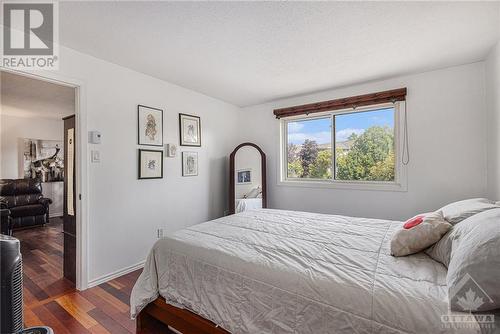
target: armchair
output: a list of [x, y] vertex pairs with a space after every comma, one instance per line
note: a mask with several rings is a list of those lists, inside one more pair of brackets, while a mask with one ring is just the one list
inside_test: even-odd
[[47, 223], [49, 218], [49, 206], [52, 202], [51, 199], [44, 198], [42, 194], [42, 186], [40, 181], [36, 179], [4, 179], [0, 181], [0, 194], [3, 202], [2, 207], [10, 211], [9, 218], [11, 222], [7, 224], [11, 229], [39, 225], [43, 225]]

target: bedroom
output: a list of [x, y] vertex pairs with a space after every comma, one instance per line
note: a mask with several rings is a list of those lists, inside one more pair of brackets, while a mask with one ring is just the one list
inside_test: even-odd
[[[427, 2], [423, 3], [389, 2], [264, 3], [86, 2], [60, 2], [58, 8], [58, 69], [31, 70], [2, 66], [3, 71], [70, 84], [79, 92], [77, 122], [78, 139], [76, 192], [82, 196], [76, 203], [78, 236], [76, 255], [77, 274], [76, 289], [70, 296], [84, 302], [67, 304], [68, 298], [57, 298], [25, 308], [25, 326], [48, 325], [60, 332], [135, 331], [135, 322], [128, 323], [130, 292], [153, 246], [161, 234], [168, 239], [173, 233], [218, 218], [231, 219], [230, 182], [238, 182], [230, 175], [230, 154], [240, 143], [254, 143], [265, 153], [266, 171], [261, 176], [262, 199], [272, 209], [405, 222], [415, 216], [464, 199], [481, 198], [500, 201], [499, 142], [499, 3]], [[382, 185], [336, 182], [331, 171], [337, 160], [329, 165], [331, 178], [326, 182], [294, 182], [284, 178], [285, 137], [282, 130], [287, 117], [277, 119], [274, 110], [407, 88], [392, 117], [394, 149], [399, 189]], [[162, 110], [161, 143], [157, 147], [139, 144], [139, 105]], [[140, 150], [163, 151], [159, 179], [139, 179]], [[181, 146], [180, 114], [194, 115], [194, 129], [200, 136], [200, 146]], [[354, 106], [294, 116], [334, 119]], [[337, 138], [333, 120], [325, 125], [332, 139], [319, 143], [331, 149], [333, 160]], [[103, 290], [118, 309], [114, 311], [98, 298]], [[257, 332], [227, 328], [227, 322], [205, 315], [232, 332]], [[185, 165], [192, 173], [183, 173], [184, 153], [196, 153]], [[91, 142], [89, 133], [102, 135], [100, 143]], [[396, 259], [413, 259], [428, 255], [421, 253]], [[340, 332], [341, 326], [316, 331]], [[177, 151], [166, 157], [167, 145]], [[372, 98], [370, 106], [378, 106], [381, 101]], [[410, 160], [402, 159], [405, 146]], [[392, 105], [395, 95], [382, 103]], [[446, 276], [446, 267], [441, 265], [441, 275]], [[365, 129], [348, 125], [344, 129]], [[370, 105], [355, 108], [361, 112]]]

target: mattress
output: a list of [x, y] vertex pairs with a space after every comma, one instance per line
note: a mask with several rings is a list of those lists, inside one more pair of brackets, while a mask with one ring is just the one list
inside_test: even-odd
[[475, 326], [450, 326], [440, 320], [449, 313], [446, 280], [446, 268], [423, 253], [401, 258], [391, 257], [389, 247], [391, 234], [401, 226], [402, 222], [268, 209], [247, 211], [186, 228], [156, 242], [146, 261], [144, 269], [133, 289], [131, 297], [131, 316], [135, 317], [147, 304], [161, 295], [172, 305], [192, 311], [233, 333], [479, 333]]

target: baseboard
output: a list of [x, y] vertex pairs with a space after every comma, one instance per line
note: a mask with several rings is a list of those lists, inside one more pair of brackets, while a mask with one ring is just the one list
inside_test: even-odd
[[88, 282], [88, 288], [91, 288], [119, 277], [144, 267], [145, 261], [142, 261], [134, 265], [120, 269], [108, 274], [99, 277]]
[[62, 212], [58, 213], [55, 213], [49, 212], [49, 218], [60, 217], [64, 216], [63, 215], [63, 213]]

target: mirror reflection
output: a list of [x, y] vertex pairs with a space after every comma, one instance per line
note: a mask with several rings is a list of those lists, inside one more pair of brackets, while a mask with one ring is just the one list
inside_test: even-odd
[[234, 161], [234, 179], [235, 189], [234, 193], [235, 199], [235, 212], [237, 213], [252, 209], [262, 208], [262, 191], [261, 154], [255, 147], [249, 146], [242, 146], [236, 153]]

